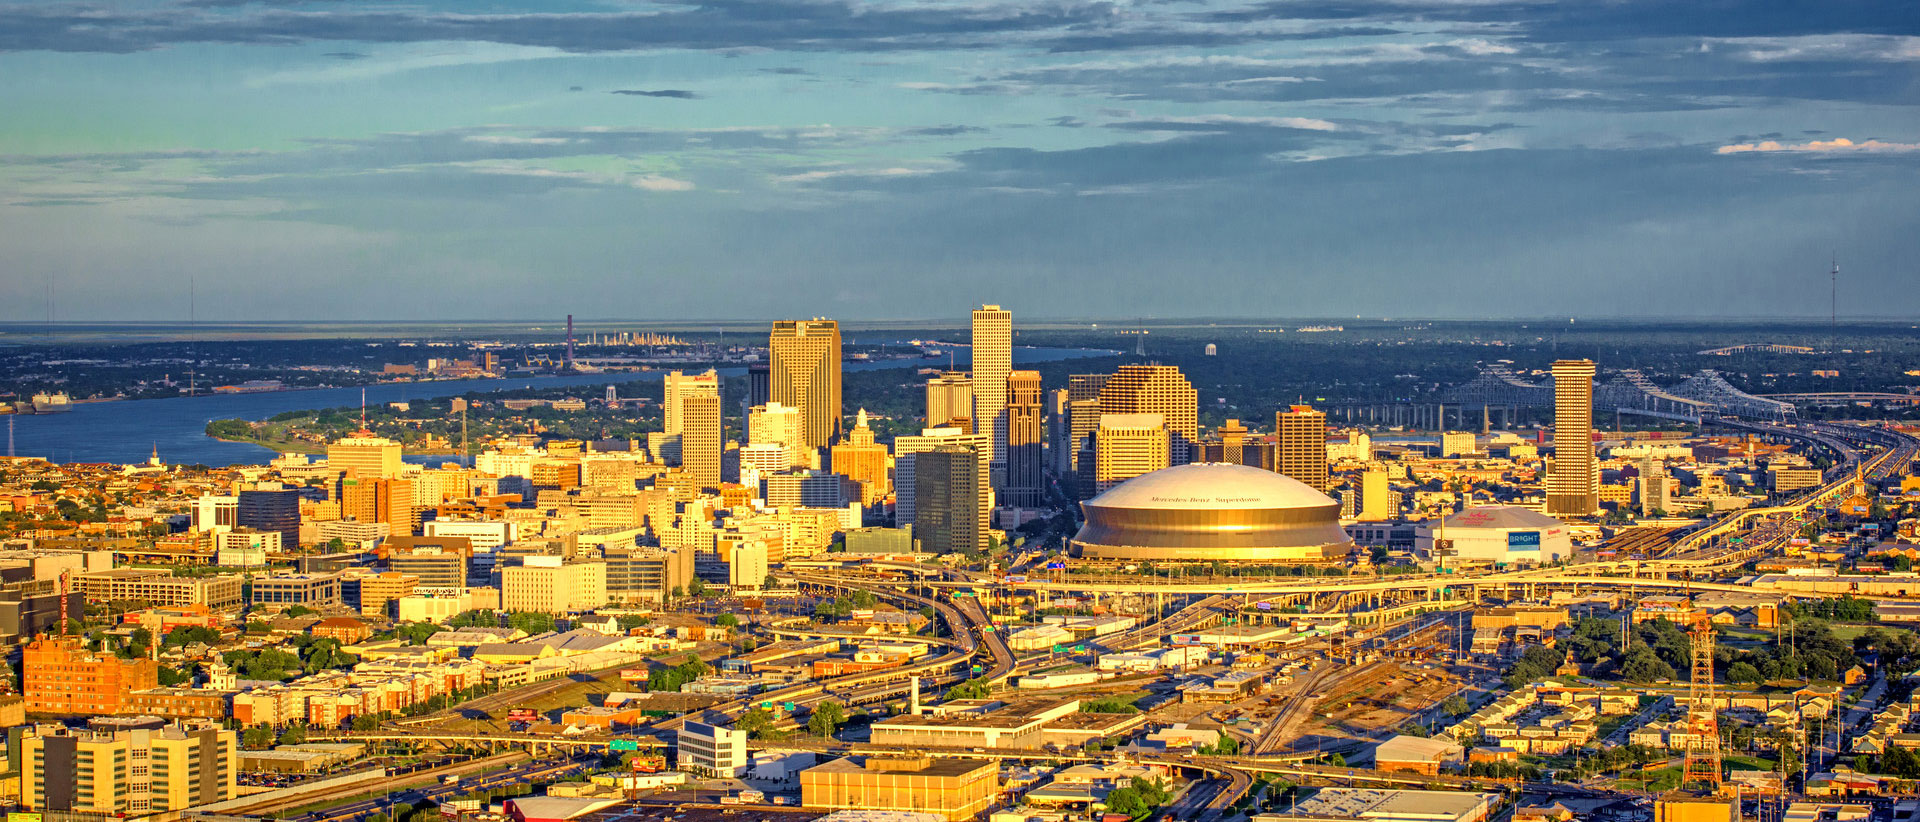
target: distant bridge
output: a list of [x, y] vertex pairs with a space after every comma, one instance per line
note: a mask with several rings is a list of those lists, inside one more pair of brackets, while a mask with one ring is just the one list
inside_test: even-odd
[[[1594, 386], [1594, 410], [1698, 423], [1708, 416], [1729, 416], [1788, 422], [1796, 417], [1797, 410], [1791, 402], [1748, 394], [1732, 386], [1717, 372], [1707, 368], [1672, 386], [1662, 387], [1637, 369], [1617, 369], [1608, 379]], [[1480, 407], [1484, 415], [1494, 408], [1514, 409], [1521, 408], [1551, 408], [1554, 403], [1554, 388], [1551, 379], [1543, 383], [1529, 383], [1502, 365], [1487, 365], [1474, 380], [1440, 393], [1438, 401], [1465, 409]]]
[[1813, 405], [1834, 405], [1860, 403], [1876, 403], [1894, 405], [1920, 405], [1920, 394], [1911, 394], [1872, 392], [1817, 392], [1815, 393], [1786, 393], [1760, 395], [1765, 398], [1786, 402], [1803, 403]]
[[1698, 355], [1728, 356], [1751, 353], [1794, 354], [1814, 354], [1815, 350], [1808, 347], [1777, 344], [1757, 343], [1749, 343], [1725, 347], [1698, 351]]

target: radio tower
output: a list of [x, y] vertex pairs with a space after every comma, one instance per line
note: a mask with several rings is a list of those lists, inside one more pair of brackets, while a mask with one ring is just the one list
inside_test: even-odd
[[1838, 351], [1837, 344], [1837, 279], [1838, 278], [1837, 253], [1833, 256], [1830, 277], [1830, 352], [1837, 355]]
[[1723, 786], [1722, 762], [1715, 698], [1713, 660], [1715, 636], [1710, 620], [1702, 613], [1697, 617], [1691, 633], [1692, 674], [1689, 691], [1688, 731], [1693, 739], [1686, 750], [1681, 786], [1700, 784], [1711, 794], [1718, 794]]

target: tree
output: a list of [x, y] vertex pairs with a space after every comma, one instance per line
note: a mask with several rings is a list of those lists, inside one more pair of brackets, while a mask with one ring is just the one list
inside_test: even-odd
[[396, 637], [406, 640], [410, 646], [424, 646], [429, 637], [446, 629], [439, 625], [429, 622], [414, 622], [401, 624], [395, 630]]
[[1727, 668], [1726, 676], [1729, 683], [1742, 684], [1757, 684], [1764, 681], [1760, 671], [1751, 664], [1743, 661], [1735, 663]]
[[1143, 819], [1151, 813], [1151, 808], [1147, 807], [1137, 791], [1128, 785], [1112, 789], [1104, 799], [1108, 813], [1123, 814], [1135, 820]]
[[379, 720], [373, 716], [369, 715], [358, 715], [353, 718], [351, 725], [352, 730], [356, 731], [365, 732], [373, 731], [379, 729]]
[[949, 688], [945, 695], [947, 700], [962, 699], [984, 699], [990, 694], [990, 687], [984, 682], [978, 679], [968, 679]]
[[740, 622], [739, 618], [735, 615], [731, 613], [727, 613], [719, 615], [715, 618], [714, 622], [716, 626], [730, 628], [738, 626]]
[[554, 619], [551, 614], [533, 611], [519, 611], [511, 613], [508, 617], [508, 626], [531, 635], [550, 632], [554, 630]]
[[1441, 702], [1441, 709], [1451, 716], [1457, 717], [1465, 715], [1470, 712], [1470, 705], [1464, 697], [1458, 694], [1454, 694]]
[[301, 744], [306, 741], [306, 730], [304, 726], [297, 724], [287, 726], [280, 736], [279, 745], [292, 745]]
[[766, 737], [773, 729], [774, 717], [767, 711], [760, 708], [754, 708], [741, 716], [735, 723], [736, 729], [746, 732], [752, 738], [758, 739]]
[[263, 749], [271, 746], [274, 742], [274, 737], [271, 729], [263, 725], [247, 728], [242, 735], [242, 742], [245, 747], [251, 749]]
[[1630, 651], [1620, 666], [1620, 676], [1625, 680], [1642, 683], [1672, 679], [1675, 674], [1674, 668], [1661, 659], [1645, 646], [1641, 645]]
[[816, 705], [813, 710], [808, 723], [809, 730], [817, 736], [830, 737], [844, 723], [846, 718], [843, 707], [838, 702], [828, 701]]

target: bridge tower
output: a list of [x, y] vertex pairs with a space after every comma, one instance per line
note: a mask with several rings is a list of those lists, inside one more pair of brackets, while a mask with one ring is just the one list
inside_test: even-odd
[[1692, 673], [1689, 690], [1688, 728], [1692, 739], [1686, 752], [1681, 783], [1683, 787], [1698, 784], [1711, 793], [1719, 793], [1724, 784], [1715, 699], [1713, 660], [1715, 636], [1710, 620], [1704, 613], [1696, 616], [1691, 635]]

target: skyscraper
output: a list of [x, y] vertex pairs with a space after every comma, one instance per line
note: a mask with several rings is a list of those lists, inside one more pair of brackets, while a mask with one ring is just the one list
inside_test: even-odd
[[235, 523], [238, 527], [250, 528], [260, 531], [275, 531], [281, 534], [283, 549], [290, 551], [299, 545], [300, 515], [300, 492], [292, 489], [280, 490], [241, 490], [237, 496]]
[[1011, 314], [996, 305], [984, 305], [972, 312], [971, 367], [974, 383], [974, 408], [975, 430], [991, 435], [993, 452], [991, 476], [996, 477], [995, 487], [1003, 485], [1009, 439], [1006, 412], [1008, 393], [1006, 382], [1011, 369]]
[[1092, 477], [1091, 466], [1082, 466], [1079, 461], [1082, 451], [1090, 448], [1090, 438], [1098, 427], [1101, 410], [1100, 400], [1101, 392], [1110, 376], [1106, 374], [1080, 374], [1069, 376], [1066, 400], [1066, 446], [1062, 455], [1060, 475], [1067, 483], [1075, 498], [1085, 498], [1092, 495], [1091, 482], [1081, 482], [1081, 476]]
[[926, 385], [926, 427], [946, 426], [960, 419], [970, 420], [968, 427], [972, 427], [974, 408], [973, 379], [965, 372], [944, 372], [929, 379]]
[[830, 449], [830, 470], [860, 485], [862, 505], [872, 506], [890, 491], [888, 480], [888, 450], [886, 445], [876, 444], [874, 434], [868, 425], [865, 409], [861, 409], [856, 416], [856, 423], [843, 441]]
[[713, 390], [699, 391], [682, 396], [679, 402], [680, 408], [681, 465], [691, 474], [698, 487], [719, 489], [721, 481], [723, 444], [721, 401], [716, 385]]
[[811, 450], [806, 445], [804, 439], [804, 421], [800, 409], [777, 402], [771, 402], [750, 409], [748, 419], [748, 443], [754, 445], [784, 445], [787, 449], [790, 466], [815, 467]]
[[914, 533], [921, 543], [921, 550], [938, 554], [979, 551], [985, 548], [987, 511], [981, 504], [984, 495], [978, 485], [983, 472], [979, 470], [980, 454], [974, 449], [951, 443], [915, 455], [915, 483], [917, 506]]
[[841, 338], [836, 321], [817, 318], [812, 320], [774, 322], [770, 336], [769, 400], [798, 408], [802, 419], [802, 444], [807, 450], [830, 446], [841, 431]]
[[683, 411], [685, 399], [692, 396], [706, 394], [718, 396], [720, 388], [717, 372], [711, 369], [702, 374], [684, 374], [679, 370], [672, 371], [663, 377], [663, 431], [667, 434], [682, 434]]
[[1044, 496], [1042, 391], [1040, 372], [1028, 370], [1011, 371], [1007, 380], [1006, 430], [1007, 440], [1005, 479], [1000, 501], [1002, 505], [1021, 507], [1040, 507]]
[[1169, 433], [1168, 457], [1172, 466], [1191, 462], [1192, 447], [1198, 440], [1197, 392], [1176, 366], [1155, 364], [1127, 364], [1120, 367], [1103, 385], [1099, 394], [1102, 416], [1113, 414], [1160, 414]]
[[1552, 365], [1555, 406], [1553, 426], [1554, 456], [1546, 483], [1546, 513], [1550, 515], [1581, 517], [1592, 515], [1598, 510], [1599, 497], [1597, 463], [1593, 441], [1593, 384], [1597, 371], [1595, 363], [1589, 360], [1559, 360]]
[[1125, 481], [1169, 466], [1170, 435], [1162, 415], [1156, 413], [1102, 414], [1094, 439], [1095, 450], [1094, 493], [1102, 493]]
[[987, 517], [994, 505], [993, 491], [988, 484], [988, 462], [991, 452], [991, 440], [985, 433], [967, 433], [956, 427], [937, 427], [923, 430], [922, 434], [896, 437], [894, 444], [894, 478], [896, 525], [917, 524], [917, 503], [916, 460], [919, 454], [944, 446], [955, 445], [969, 448], [979, 455], [977, 462], [979, 476], [976, 484], [982, 520], [980, 527], [984, 530], [987, 526]]
[[401, 472], [402, 458], [402, 447], [399, 443], [373, 434], [369, 431], [362, 430], [329, 444], [327, 448], [327, 463], [329, 467], [343, 472], [352, 471], [355, 476], [368, 480], [397, 476]]
[[1276, 471], [1323, 492], [1329, 489], [1325, 414], [1304, 405], [1293, 405], [1287, 411], [1276, 412], [1276, 429], [1278, 440]]

